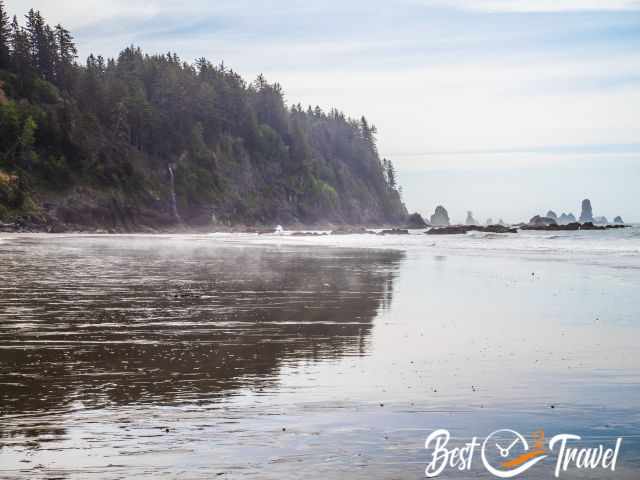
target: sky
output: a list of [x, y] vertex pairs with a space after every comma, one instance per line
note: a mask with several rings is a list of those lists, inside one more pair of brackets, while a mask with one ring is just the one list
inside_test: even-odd
[[82, 62], [90, 52], [112, 57], [131, 43], [150, 53], [174, 51], [187, 62], [203, 56], [224, 63], [251, 80], [261, 73], [284, 86], [287, 103], [337, 108], [354, 117], [365, 116], [378, 127], [379, 153], [395, 162], [408, 210], [430, 215], [439, 203], [447, 208], [453, 221], [463, 221], [469, 209], [481, 222], [488, 218], [521, 221], [548, 210], [578, 214], [582, 198], [591, 198], [595, 215], [621, 216], [628, 221], [640, 221], [640, 0], [341, 0], [305, 1], [193, 0], [63, 0], [5, 0], [9, 11], [23, 16], [29, 7], [38, 8], [51, 24], [61, 22], [75, 34]]

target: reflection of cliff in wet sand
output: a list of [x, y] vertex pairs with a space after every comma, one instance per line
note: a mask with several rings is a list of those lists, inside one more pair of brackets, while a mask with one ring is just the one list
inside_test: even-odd
[[76, 239], [53, 239], [37, 246], [22, 241], [0, 254], [0, 277], [12, 279], [0, 298], [4, 327], [0, 335], [0, 380], [3, 384], [1, 406], [5, 414], [66, 411], [75, 400], [87, 405], [140, 402], [171, 403], [198, 400], [214, 400], [242, 387], [258, 391], [278, 381], [278, 370], [284, 362], [298, 360], [315, 361], [365, 353], [373, 317], [390, 299], [395, 268], [405, 254], [398, 252], [373, 252], [357, 256], [345, 250], [285, 252], [271, 249], [202, 248], [154, 240], [152, 254], [148, 246], [127, 240]]

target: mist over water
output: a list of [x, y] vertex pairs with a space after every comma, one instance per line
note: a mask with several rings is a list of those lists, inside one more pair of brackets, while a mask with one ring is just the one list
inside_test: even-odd
[[[427, 235], [302, 237], [228, 234], [158, 236], [6, 235], [0, 241], [0, 478], [119, 478], [131, 476], [205, 478], [299, 478], [301, 473], [310, 478], [422, 478], [429, 459], [423, 443], [430, 431], [445, 427], [460, 439], [486, 435], [497, 428], [511, 428], [528, 433], [543, 427], [549, 436], [562, 432], [581, 434], [585, 444], [625, 437], [621, 464], [613, 478], [633, 478], [640, 465], [640, 376], [638, 304], [640, 238], [636, 228], [607, 232], [536, 232], [513, 235], [469, 235], [433, 238]], [[552, 459], [545, 468], [534, 469], [530, 478], [550, 478]], [[451, 472], [450, 478], [484, 478], [480, 469], [469, 473]], [[583, 474], [575, 478], [601, 478], [597, 472]]]

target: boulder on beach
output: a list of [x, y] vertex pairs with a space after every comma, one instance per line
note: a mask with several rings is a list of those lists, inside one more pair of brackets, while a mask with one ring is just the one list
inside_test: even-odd
[[427, 223], [420, 214], [416, 212], [409, 215], [406, 228], [409, 229], [420, 229], [425, 228], [429, 225]]
[[620, 225], [624, 225], [624, 222], [621, 216], [616, 216], [614, 219], [614, 224]]
[[580, 222], [583, 223], [589, 222], [593, 222], [593, 212], [591, 203], [589, 199], [584, 199], [582, 202], [581, 207]]
[[472, 211], [467, 211], [467, 216], [465, 222], [466, 225], [479, 225], [479, 224], [473, 216]]
[[433, 215], [431, 215], [430, 220], [431, 225], [436, 226], [450, 226], [450, 221], [449, 216], [447, 211], [442, 205], [437, 206]]

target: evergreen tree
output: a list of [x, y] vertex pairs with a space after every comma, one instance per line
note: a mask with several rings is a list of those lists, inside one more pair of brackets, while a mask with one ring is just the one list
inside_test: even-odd
[[0, 0], [0, 69], [5, 69], [9, 68], [10, 64], [11, 29], [11, 24], [3, 0]]
[[63, 186], [86, 185], [99, 191], [97, 196], [127, 198], [127, 192], [136, 192], [135, 202], [147, 198], [144, 212], [162, 208], [167, 164], [175, 163], [175, 191], [182, 213], [203, 212], [209, 220], [212, 209], [224, 221], [285, 221], [388, 222], [402, 219], [406, 212], [399, 197], [395, 169], [388, 159], [381, 160], [376, 149], [376, 128], [364, 117], [354, 120], [335, 108], [325, 112], [318, 106], [286, 105], [283, 89], [278, 83], [271, 83], [261, 74], [250, 84], [222, 62], [216, 66], [203, 57], [190, 64], [182, 61], [176, 53], [149, 55], [130, 45], [114, 59], [90, 54], [83, 66], [76, 63], [77, 51], [71, 33], [61, 25], [50, 27], [35, 9], [28, 12], [24, 29], [14, 16], [11, 25], [0, 0], [0, 69], [11, 72], [3, 77], [6, 100], [0, 104], [0, 163], [2, 169], [19, 177], [23, 185], [43, 185], [54, 191]]
[[389, 187], [393, 190], [395, 190], [397, 185], [396, 178], [396, 174], [394, 166], [391, 160], [389, 160], [385, 159], [384, 162], [386, 162], [386, 175]]
[[64, 88], [68, 86], [73, 66], [77, 57], [77, 50], [73, 40], [73, 38], [69, 31], [65, 29], [62, 25], [58, 24], [55, 28], [54, 33], [54, 42], [57, 55], [56, 72], [56, 78], [59, 85]]
[[11, 28], [12, 66], [17, 75], [17, 87], [20, 93], [27, 94], [27, 91], [32, 83], [34, 73], [32, 63], [31, 50], [28, 35], [19, 25], [16, 17], [14, 15]]

